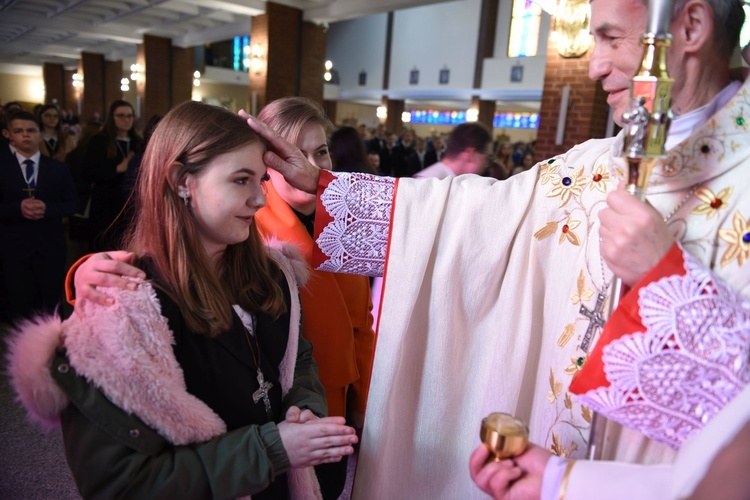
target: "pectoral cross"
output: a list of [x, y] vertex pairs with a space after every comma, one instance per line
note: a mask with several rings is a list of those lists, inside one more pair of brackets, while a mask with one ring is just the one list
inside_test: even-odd
[[257, 374], [257, 380], [259, 384], [259, 389], [253, 393], [253, 402], [258, 404], [258, 401], [262, 399], [264, 404], [265, 410], [269, 419], [272, 419], [272, 413], [270, 400], [268, 391], [273, 387], [271, 382], [265, 380], [262, 372], [258, 367]]
[[34, 196], [35, 188], [27, 184], [27, 188], [22, 188], [22, 192], [23, 191], [27, 192], [27, 197], [29, 198], [33, 198]]
[[597, 296], [596, 304], [593, 310], [587, 308], [585, 305], [581, 304], [579, 312], [590, 320], [589, 324], [582, 341], [580, 347], [583, 351], [587, 353], [591, 342], [596, 331], [602, 329], [605, 323], [605, 319], [602, 314], [605, 301], [606, 301], [607, 297], [604, 293], [599, 293]]

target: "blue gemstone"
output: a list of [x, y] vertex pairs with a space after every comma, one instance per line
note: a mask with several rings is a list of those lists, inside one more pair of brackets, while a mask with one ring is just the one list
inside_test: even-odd
[[569, 177], [564, 177], [562, 180], [562, 184], [565, 186], [569, 186], [572, 182], [571, 178]]
[[742, 239], [744, 243], [750, 243], [750, 232], [748, 232], [743, 235]]

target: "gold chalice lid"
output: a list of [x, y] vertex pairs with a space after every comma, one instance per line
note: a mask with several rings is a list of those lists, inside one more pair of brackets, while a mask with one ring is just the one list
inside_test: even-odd
[[506, 413], [497, 412], [491, 414], [482, 420], [480, 432], [480, 437], [485, 446], [490, 450], [491, 454], [489, 460], [494, 461], [498, 461], [519, 455], [525, 451], [528, 445], [529, 430], [524, 422]]

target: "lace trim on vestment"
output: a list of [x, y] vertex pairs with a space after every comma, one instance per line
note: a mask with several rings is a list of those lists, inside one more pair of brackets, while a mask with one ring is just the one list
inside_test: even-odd
[[382, 276], [384, 267], [395, 185], [395, 179], [364, 174], [337, 173], [335, 179], [326, 187], [321, 196], [322, 205], [333, 219], [322, 231], [315, 242], [327, 258], [318, 268], [319, 270], [371, 276]]
[[669, 276], [645, 287], [639, 293], [639, 312], [646, 332], [632, 333], [612, 342], [603, 349], [602, 359], [609, 386], [592, 390], [577, 399], [580, 403], [624, 425], [638, 430], [650, 438], [664, 442], [676, 448], [697, 432], [740, 392], [750, 379], [749, 353], [750, 349], [750, 303], [726, 285], [716, 280], [707, 269], [684, 252], [686, 276]]

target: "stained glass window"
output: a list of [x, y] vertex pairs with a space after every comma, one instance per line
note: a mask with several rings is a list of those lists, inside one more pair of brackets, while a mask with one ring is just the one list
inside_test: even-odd
[[541, 20], [541, 14], [542, 10], [540, 6], [531, 0], [513, 0], [511, 24], [508, 47], [508, 57], [512, 58], [533, 56], [537, 55]]
[[[466, 110], [443, 111], [433, 110], [410, 110], [410, 123], [415, 124], [444, 125], [458, 125], [467, 121]], [[493, 128], [511, 128], [538, 129], [539, 123], [539, 113], [512, 113], [504, 112], [495, 114], [493, 120]]]
[[249, 45], [250, 40], [249, 36], [236, 36], [233, 38], [232, 51], [232, 66], [235, 71], [248, 71], [248, 68], [243, 65], [243, 61], [245, 57], [244, 48]]

